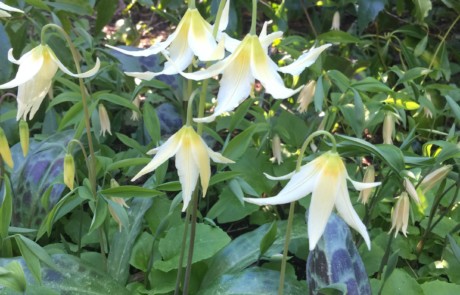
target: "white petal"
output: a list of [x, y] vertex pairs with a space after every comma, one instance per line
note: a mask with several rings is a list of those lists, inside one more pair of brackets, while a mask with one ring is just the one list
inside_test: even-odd
[[[211, 27], [201, 16], [195, 8], [191, 17], [192, 20], [190, 24], [190, 28], [188, 34], [188, 44], [195, 55], [202, 61], [208, 61], [213, 60], [212, 56], [217, 47], [216, 41], [212, 34]], [[222, 59], [224, 54], [223, 47], [220, 55]]]
[[192, 155], [196, 167], [198, 167], [200, 178], [202, 190], [202, 196], [205, 197], [208, 187], [211, 173], [210, 164], [210, 160], [206, 144], [200, 136], [195, 133], [196, 136], [195, 141], [193, 144], [193, 148]]
[[281, 38], [283, 34], [283, 32], [281, 31], [276, 31], [278, 32], [274, 32], [264, 37], [260, 37], [260, 41], [263, 48], [264, 48], [265, 52], [267, 52], [269, 46], [277, 39]]
[[217, 152], [214, 151], [208, 147], [207, 146], [207, 151], [209, 156], [214, 162], [219, 163], [228, 164], [235, 163], [234, 161], [225, 157], [221, 154]]
[[340, 189], [337, 193], [336, 202], [336, 207], [339, 214], [344, 219], [346, 223], [360, 233], [367, 245], [368, 249], [370, 249], [370, 239], [365, 226], [354, 209], [350, 200], [348, 190], [346, 185], [346, 181], [342, 181], [340, 185]]
[[312, 192], [315, 184], [315, 175], [317, 172], [314, 166], [305, 165], [303, 169], [293, 175], [291, 179], [283, 189], [276, 196], [267, 198], [243, 198], [247, 202], [259, 205], [275, 205], [289, 203], [298, 200]]
[[279, 68], [278, 71], [285, 73], [287, 73], [293, 75], [300, 75], [301, 72], [307, 67], [311, 66], [317, 59], [322, 52], [326, 49], [332, 45], [333, 44], [326, 44], [316, 48], [313, 48], [303, 54], [295, 61], [291, 64], [290, 65]]
[[6, 11], [0, 10], [0, 18], [6, 18], [11, 17], [11, 14], [7, 13]]
[[159, 75], [163, 74], [163, 72], [125, 72], [126, 75], [148, 81]]
[[96, 63], [94, 67], [91, 69], [83, 73], [77, 74], [73, 73], [63, 65], [57, 57], [52, 53], [50, 55], [54, 62], [58, 65], [59, 69], [68, 75], [69, 75], [76, 78], [87, 78], [95, 75], [99, 70], [100, 66], [100, 62], [99, 58], [96, 59]]
[[29, 115], [29, 119], [32, 119], [39, 108], [42, 102], [51, 87], [52, 79], [41, 79], [37, 77], [19, 86], [18, 91], [17, 99], [18, 105], [18, 110], [16, 118], [17, 120], [21, 119], [27, 120], [27, 116]]
[[130, 56], [141, 57], [145, 57], [156, 54], [167, 48], [176, 37], [177, 35], [177, 30], [179, 26], [178, 27], [175, 32], [174, 32], [164, 41], [156, 44], [147, 49], [141, 50], [127, 50], [116, 47], [109, 45], [106, 44], [105, 46], [114, 50]]
[[[226, 3], [222, 11], [220, 22], [218, 25], [218, 31], [223, 31], [227, 28], [229, 20], [229, 16], [230, 0], [226, 0]], [[214, 25], [216, 25], [215, 23]]]
[[15, 12], [24, 13], [23, 11], [14, 7], [9, 6], [1, 2], [0, 3], [0, 9], [7, 10], [5, 11]]
[[212, 65], [206, 69], [198, 71], [191, 73], [185, 73], [181, 72], [181, 75], [188, 79], [194, 80], [196, 81], [210, 78], [218, 75], [224, 71], [226, 67], [230, 64], [231, 60], [232, 60], [230, 55], [229, 57]]
[[347, 179], [353, 184], [353, 185], [355, 189], [360, 191], [366, 189], [372, 188], [377, 186], [382, 184], [380, 183], [382, 182], [360, 182], [354, 181], [350, 178]]
[[[8, 52], [8, 60], [13, 63], [18, 64], [20, 64], [20, 60], [16, 60], [13, 55], [13, 49], [11, 48]], [[31, 51], [30, 51], [26, 53], [23, 57], [27, 55], [30, 55], [31, 53]]]
[[237, 49], [241, 42], [240, 40], [230, 37], [229, 35], [225, 33], [220, 33], [222, 34], [218, 34], [218, 38], [216, 38], [220, 41], [223, 40], [225, 44], [225, 49], [230, 52], [233, 53]]
[[290, 173], [289, 174], [277, 177], [275, 177], [265, 173], [264, 174], [268, 179], [273, 180], [284, 180], [291, 179], [291, 178], [295, 173], [295, 171], [294, 171]]
[[326, 173], [323, 171], [329, 167], [325, 167], [317, 176], [317, 182], [313, 190], [312, 197], [309, 209], [308, 222], [308, 226], [309, 246], [310, 250], [313, 250], [323, 234], [334, 205], [336, 196], [339, 189], [338, 185], [339, 175], [335, 173]]
[[157, 148], [156, 154], [152, 160], [142, 169], [133, 177], [131, 181], [134, 181], [145, 174], [150, 172], [154, 170], [164, 162], [171, 157], [175, 155], [181, 146], [181, 138], [179, 132], [170, 137], [164, 144]]
[[290, 89], [285, 87], [282, 79], [277, 72], [277, 66], [268, 56], [263, 50], [260, 44], [258, 44], [255, 42], [251, 60], [251, 69], [254, 76], [263, 85], [267, 92], [271, 94], [275, 99], [282, 99], [287, 98], [293, 95], [301, 90], [301, 86], [297, 89]]
[[183, 147], [179, 149], [176, 155], [176, 166], [178, 173], [179, 179], [182, 187], [183, 205], [182, 211], [186, 210], [191, 199], [192, 194], [195, 188], [198, 179], [199, 171], [193, 159], [193, 151], [188, 147]]
[[4, 89], [13, 88], [25, 83], [30, 80], [34, 78], [41, 69], [44, 62], [43, 55], [39, 54], [27, 54], [27, 59], [21, 59], [23, 63], [19, 66], [18, 71], [14, 79], [2, 85], [0, 85], [0, 89]]

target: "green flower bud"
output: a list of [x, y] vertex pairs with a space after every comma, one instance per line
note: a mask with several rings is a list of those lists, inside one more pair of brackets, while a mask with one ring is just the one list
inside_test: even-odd
[[68, 188], [72, 190], [74, 187], [75, 169], [75, 165], [73, 156], [70, 154], [66, 154], [64, 160], [64, 182]]
[[29, 147], [29, 139], [30, 137], [29, 132], [29, 128], [27, 122], [24, 120], [20, 120], [19, 125], [19, 130], [20, 142], [22, 149], [24, 157], [26, 157], [28, 153]]
[[14, 166], [11, 153], [6, 136], [2, 128], [0, 126], [0, 156], [7, 165], [11, 168], [15, 167]]

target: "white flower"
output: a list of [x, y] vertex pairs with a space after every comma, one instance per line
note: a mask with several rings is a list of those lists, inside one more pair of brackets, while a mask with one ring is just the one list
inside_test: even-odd
[[219, 92], [217, 96], [217, 104], [213, 115], [203, 118], [193, 119], [197, 122], [211, 122], [218, 116], [226, 112], [232, 111], [244, 100], [249, 96], [252, 87], [256, 79], [262, 84], [266, 92], [270, 94], [276, 99], [285, 99], [297, 93], [302, 88], [294, 89], [286, 88], [281, 77], [277, 71], [294, 75], [298, 75], [307, 67], [314, 63], [322, 51], [332, 45], [330, 43], [311, 50], [303, 54], [294, 62], [287, 66], [279, 68], [270, 58], [267, 53], [269, 45], [276, 39], [282, 37], [282, 32], [277, 32], [267, 35], [267, 23], [265, 23], [260, 36], [249, 34], [240, 42], [232, 39], [227, 36], [224, 37], [226, 49], [233, 53], [227, 57], [204, 70], [191, 73], [181, 73], [184, 77], [194, 80], [203, 80], [217, 75], [222, 73]]
[[109, 117], [106, 109], [104, 105], [103, 104], [99, 104], [98, 109], [99, 113], [100, 127], [101, 128], [100, 133], [103, 136], [105, 136], [106, 131], [107, 132], [111, 135], [112, 135], [111, 130], [111, 126]]
[[331, 30], [340, 30], [340, 13], [337, 11], [336, 11], [333, 16], [333, 22], [332, 20]]
[[397, 202], [392, 212], [392, 226], [390, 232], [395, 228], [395, 238], [399, 230], [407, 237], [407, 230], [409, 217], [410, 201], [407, 193], [403, 192], [399, 197]]
[[11, 16], [8, 12], [12, 12], [25, 13], [21, 10], [7, 5], [2, 2], [0, 2], [0, 18], [12, 17]]
[[27, 121], [27, 115], [31, 120], [39, 108], [41, 103], [51, 87], [52, 80], [58, 68], [65, 73], [74, 77], [83, 78], [90, 77], [97, 73], [100, 66], [100, 62], [98, 58], [93, 69], [81, 74], [75, 74], [69, 71], [59, 60], [51, 48], [46, 45], [39, 45], [23, 55], [19, 60], [15, 60], [12, 54], [12, 48], [8, 54], [8, 60], [19, 65], [18, 71], [14, 79], [0, 86], [0, 89], [5, 89], [18, 87], [17, 99], [18, 103], [17, 121], [21, 118]]
[[176, 155], [176, 166], [178, 173], [180, 182], [182, 186], [182, 194], [184, 203], [183, 208], [183, 212], [187, 207], [194, 190], [199, 176], [200, 176], [203, 197], [205, 196], [208, 186], [211, 172], [210, 167], [210, 157], [214, 162], [221, 163], [235, 163], [231, 160], [226, 158], [219, 153], [213, 151], [208, 147], [204, 141], [195, 131], [192, 127], [186, 125], [173, 135], [161, 146], [150, 151], [149, 154], [155, 154], [154, 158], [131, 180], [134, 181], [143, 175], [154, 170], [169, 158]]
[[[363, 178], [363, 182], [366, 183], [370, 183], [375, 182], [375, 169], [373, 165], [369, 165], [367, 168]], [[367, 203], [372, 192], [372, 188], [368, 188], [370, 189], [365, 189], [361, 190], [358, 200], [360, 200], [363, 204], [367, 204]]]
[[279, 165], [283, 162], [281, 140], [278, 134], [275, 134], [272, 139], [272, 152], [274, 159], [277, 163]]
[[411, 181], [407, 178], [405, 177], [403, 181], [403, 184], [406, 191], [413, 200], [418, 204], [420, 204], [420, 200], [418, 196], [418, 194], [414, 186]]
[[382, 131], [383, 143], [388, 144], [393, 144], [393, 135], [395, 131], [395, 126], [396, 118], [394, 113], [390, 112], [386, 112], [384, 118]]
[[370, 247], [370, 240], [366, 228], [355, 211], [350, 200], [347, 185], [347, 178], [357, 190], [361, 190], [371, 188], [381, 184], [380, 182], [368, 183], [362, 183], [354, 181], [350, 179], [344, 164], [339, 154], [335, 152], [329, 151], [320, 156], [311, 162], [301, 167], [299, 171], [277, 178], [266, 175], [269, 179], [275, 180], [290, 179], [286, 186], [276, 196], [268, 198], [245, 198], [245, 201], [259, 205], [273, 205], [289, 203], [298, 200], [312, 192], [312, 197], [309, 209], [308, 222], [308, 230], [310, 250], [314, 249], [318, 241], [322, 235], [330, 215], [335, 205], [338, 212], [345, 221], [353, 228], [359, 232], [364, 239], [369, 249]]
[[[106, 46], [113, 49], [128, 55], [135, 56], [148, 56], [164, 52], [168, 47], [167, 54], [170, 60], [165, 63], [164, 68], [161, 72], [126, 72], [127, 75], [146, 80], [150, 80], [154, 77], [161, 74], [168, 75], [176, 74], [185, 69], [191, 64], [194, 54], [202, 61], [208, 61], [222, 59], [225, 53], [224, 46], [222, 42], [218, 44], [213, 36], [213, 27], [204, 19], [196, 8], [189, 8], [184, 15], [178, 25], [175, 31], [163, 42], [156, 44], [145, 50], [137, 51], [131, 51], [120, 49], [106, 44]], [[228, 23], [229, 4], [231, 0], [228, 0], [223, 11], [221, 20], [219, 26], [219, 31], [224, 30]]]
[[316, 80], [312, 80], [304, 86], [299, 94], [297, 101], [299, 105], [297, 109], [300, 113], [303, 113], [307, 111], [308, 107], [314, 99], [314, 96], [316, 88]]
[[451, 165], [445, 165], [435, 170], [427, 175], [422, 181], [420, 185], [421, 188], [424, 193], [432, 188], [438, 183], [446, 178], [449, 173], [453, 168], [453, 166]]

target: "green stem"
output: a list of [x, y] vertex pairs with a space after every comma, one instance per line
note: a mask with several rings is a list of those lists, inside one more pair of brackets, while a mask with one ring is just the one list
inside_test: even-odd
[[188, 232], [188, 227], [190, 216], [190, 210], [187, 210], [184, 225], [184, 232], [182, 238], [181, 246], [181, 250], [179, 258], [178, 271], [176, 278], [176, 283], [174, 295], [179, 295], [180, 288], [182, 275], [182, 268], [185, 251], [186, 241], [187, 236]]
[[[285, 276], [287, 261], [287, 257], [289, 246], [292, 229], [292, 225], [294, 216], [295, 206], [295, 202], [290, 202], [290, 208], [287, 223], [286, 233], [282, 259], [281, 263], [280, 278], [278, 291], [278, 295], [282, 295], [284, 291], [284, 284]], [[314, 132], [307, 137], [302, 146], [300, 150], [300, 153], [297, 160], [296, 167], [296, 172], [300, 171], [303, 156], [309, 143], [313, 140], [313, 138], [320, 135], [324, 135], [330, 138], [332, 145], [332, 151], [336, 153], [336, 141], [333, 135], [326, 131], [320, 130], [315, 132]]]
[[197, 218], [198, 204], [198, 192], [197, 188], [194, 192], [192, 197], [193, 207], [191, 215], [191, 223], [189, 247], [188, 253], [186, 270], [184, 280], [183, 291], [183, 295], [188, 295], [189, 285], [191, 274], [192, 261], [193, 257], [195, 241], [196, 231]]
[[227, 0], [221, 0], [219, 5], [216, 17], [214, 24], [213, 31], [213, 33], [214, 39], [217, 35], [220, 24], [221, 19], [224, 7], [225, 7]]
[[196, 0], [188, 0], [188, 8], [190, 9], [194, 9], [196, 8], [195, 1]]
[[257, 4], [258, 0], [253, 0], [252, 3], [252, 16], [251, 25], [250, 34], [252, 35], [256, 35], [256, 31], [257, 13]]
[[193, 114], [193, 102], [195, 97], [199, 90], [198, 88], [194, 90], [190, 96], [189, 100], [188, 101], [187, 107], [186, 124], [187, 126], [191, 126], [192, 122]]

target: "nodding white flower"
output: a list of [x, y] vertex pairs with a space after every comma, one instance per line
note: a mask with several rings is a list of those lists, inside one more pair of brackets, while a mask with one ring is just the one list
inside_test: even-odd
[[407, 178], [405, 177], [403, 181], [403, 184], [406, 191], [413, 200], [418, 204], [420, 204], [420, 200], [418, 196], [418, 194], [414, 186], [411, 181]]
[[281, 147], [281, 140], [278, 134], [275, 134], [272, 139], [272, 150], [273, 156], [278, 165], [282, 163], [283, 161]]
[[[169, 60], [165, 63], [164, 68], [161, 72], [126, 72], [127, 75], [146, 80], [150, 80], [157, 75], [174, 75], [186, 69], [191, 63], [194, 55], [198, 57], [201, 61], [210, 61], [224, 58], [225, 51], [223, 42], [217, 43], [213, 35], [213, 27], [204, 19], [196, 8], [189, 8], [184, 15], [178, 25], [175, 31], [164, 41], [154, 45], [147, 49], [139, 51], [132, 51], [120, 49], [106, 44], [106, 46], [113, 49], [128, 55], [135, 56], [149, 56], [162, 52], [169, 56]], [[224, 8], [218, 30], [219, 32], [224, 30], [227, 26], [230, 0], [228, 0]]]
[[361, 190], [371, 188], [381, 184], [380, 182], [368, 183], [363, 183], [354, 181], [349, 178], [346, 168], [339, 154], [335, 152], [330, 151], [323, 154], [307, 164], [301, 167], [300, 170], [281, 177], [274, 177], [266, 175], [269, 179], [275, 180], [290, 179], [286, 186], [276, 196], [268, 198], [245, 198], [245, 201], [259, 205], [273, 205], [289, 203], [298, 200], [312, 192], [312, 197], [309, 209], [308, 222], [308, 230], [310, 250], [314, 249], [324, 230], [334, 206], [343, 219], [353, 228], [359, 232], [364, 239], [370, 250], [370, 240], [366, 228], [355, 211], [349, 197], [347, 185], [347, 178], [357, 190]]
[[21, 10], [7, 5], [2, 2], [0, 2], [0, 18], [12, 17], [11, 16], [8, 12], [12, 12], [25, 13]]
[[421, 188], [424, 193], [429, 190], [436, 184], [443, 180], [449, 173], [452, 170], [453, 166], [451, 165], [445, 165], [435, 170], [427, 175], [422, 181], [420, 185]]
[[331, 25], [331, 30], [340, 30], [340, 13], [337, 11], [336, 11], [333, 16], [332, 27]]
[[300, 113], [303, 113], [307, 111], [308, 107], [313, 101], [316, 88], [316, 81], [312, 80], [302, 88], [301, 92], [300, 92], [298, 97], [297, 102], [299, 105], [297, 109]]
[[96, 64], [92, 69], [84, 73], [79, 74], [75, 74], [68, 70], [59, 60], [51, 48], [46, 45], [39, 45], [23, 55], [19, 60], [15, 60], [12, 54], [12, 48], [8, 53], [8, 60], [19, 65], [18, 71], [14, 79], [0, 86], [0, 89], [5, 89], [18, 87], [17, 99], [18, 103], [17, 121], [21, 118], [27, 121], [27, 115], [31, 120], [38, 110], [44, 98], [50, 89], [53, 78], [59, 67], [65, 73], [74, 77], [81, 78], [91, 77], [99, 71], [100, 62], [97, 58]]
[[227, 50], [232, 52], [229, 56], [206, 69], [192, 73], [181, 73], [184, 77], [194, 80], [203, 80], [217, 75], [222, 74], [219, 91], [217, 98], [217, 105], [214, 111], [213, 115], [203, 118], [193, 119], [197, 122], [211, 122], [218, 116], [226, 112], [232, 111], [243, 101], [248, 97], [254, 84], [256, 79], [261, 83], [267, 93], [271, 94], [274, 99], [284, 99], [290, 97], [302, 89], [300, 88], [294, 89], [286, 88], [281, 77], [277, 71], [294, 75], [298, 75], [307, 67], [314, 63], [321, 53], [332, 44], [323, 45], [317, 48], [314, 48], [303, 54], [295, 61], [291, 64], [280, 68], [272, 61], [268, 55], [268, 48], [271, 43], [282, 36], [282, 32], [277, 32], [267, 35], [267, 27], [268, 23], [266, 22], [259, 36], [251, 34], [246, 35], [241, 42], [234, 40], [227, 36], [224, 37]]
[[98, 109], [99, 113], [100, 127], [101, 128], [100, 133], [103, 136], [105, 136], [106, 131], [107, 132], [111, 135], [112, 135], [111, 130], [111, 125], [109, 117], [106, 109], [104, 105], [103, 104], [99, 104]]
[[383, 139], [383, 143], [388, 144], [393, 144], [393, 136], [395, 128], [396, 117], [394, 116], [396, 115], [391, 112], [386, 112], [385, 115], [383, 123], [382, 135]]
[[[363, 178], [363, 182], [366, 183], [371, 183], [375, 182], [375, 169], [373, 165], [369, 165], [367, 168]], [[367, 204], [367, 203], [372, 192], [372, 188], [368, 188], [370, 189], [364, 189], [360, 192], [358, 200], [360, 200], [363, 204]]]
[[400, 230], [406, 237], [407, 235], [407, 230], [409, 217], [410, 201], [407, 193], [403, 192], [399, 197], [397, 202], [392, 212], [392, 226], [389, 232], [395, 229], [395, 238]]
[[154, 170], [172, 156], [176, 155], [176, 166], [182, 188], [182, 195], [184, 203], [183, 207], [183, 211], [185, 211], [191, 199], [192, 192], [194, 191], [199, 175], [200, 177], [203, 197], [205, 196], [208, 186], [211, 174], [210, 165], [210, 157], [214, 162], [221, 163], [234, 163], [232, 160], [228, 159], [220, 154], [211, 150], [204, 141], [195, 131], [193, 127], [185, 125], [177, 132], [168, 139], [163, 145], [148, 152], [148, 154], [155, 154], [154, 158], [131, 180], [134, 181], [143, 175]]
[[[139, 109], [141, 100], [139, 97], [140, 96], [136, 96], [132, 102], [134, 106], [136, 106], [137, 109]], [[131, 116], [131, 120], [136, 121], [140, 120], [139, 119], [139, 114], [138, 112], [133, 110]]]

